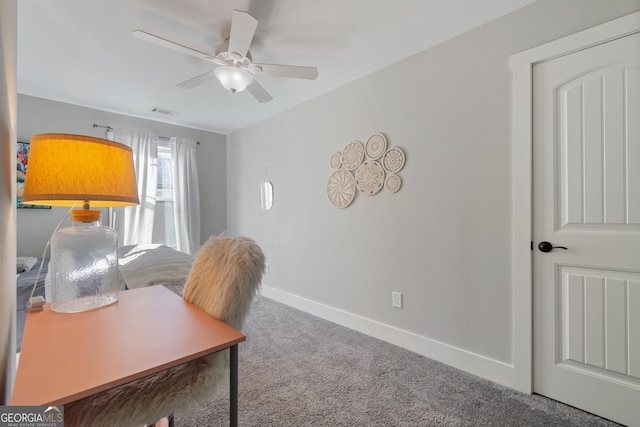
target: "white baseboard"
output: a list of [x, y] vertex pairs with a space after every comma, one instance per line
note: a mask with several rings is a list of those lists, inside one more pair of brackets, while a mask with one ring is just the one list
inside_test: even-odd
[[508, 364], [413, 333], [370, 319], [293, 294], [267, 286], [262, 286], [261, 294], [268, 298], [330, 321], [390, 343], [486, 379], [510, 388], [514, 388], [514, 367]]

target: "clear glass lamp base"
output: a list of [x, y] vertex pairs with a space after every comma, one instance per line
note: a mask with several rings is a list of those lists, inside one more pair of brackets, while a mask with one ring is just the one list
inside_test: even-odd
[[50, 309], [55, 312], [66, 313], [77, 313], [97, 309], [117, 302], [118, 300], [117, 292], [115, 293], [91, 296], [65, 301], [53, 301]]
[[119, 275], [117, 249], [117, 234], [113, 229], [99, 225], [100, 211], [83, 209], [73, 211], [73, 225], [55, 232], [51, 241], [51, 287], [52, 293], [51, 310], [55, 312], [68, 313], [76, 313], [92, 310], [115, 303], [118, 299], [118, 291], [120, 282]]

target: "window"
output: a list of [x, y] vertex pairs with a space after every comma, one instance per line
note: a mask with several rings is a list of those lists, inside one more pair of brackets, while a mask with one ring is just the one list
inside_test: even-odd
[[157, 186], [157, 201], [173, 201], [173, 184], [171, 162], [171, 151], [169, 146], [164, 146], [158, 145], [157, 161], [158, 169]]
[[159, 140], [157, 150], [157, 173], [156, 198], [156, 204], [152, 237], [152, 243], [163, 244], [175, 248], [176, 246], [176, 237], [174, 221], [174, 195], [172, 169], [172, 159], [170, 142]]

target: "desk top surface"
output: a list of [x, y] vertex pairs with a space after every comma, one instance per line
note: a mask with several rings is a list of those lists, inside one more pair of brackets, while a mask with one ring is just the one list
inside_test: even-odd
[[232, 346], [245, 340], [243, 334], [220, 321], [161, 286], [152, 286], [119, 293], [119, 302], [95, 310], [79, 313], [57, 313], [50, 310], [50, 304], [46, 304], [43, 312], [28, 313], [11, 405], [62, 405]]

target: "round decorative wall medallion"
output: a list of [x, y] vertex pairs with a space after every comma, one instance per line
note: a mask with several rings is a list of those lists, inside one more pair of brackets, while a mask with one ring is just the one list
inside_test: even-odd
[[344, 149], [342, 153], [342, 166], [348, 170], [353, 170], [357, 168], [361, 165], [364, 158], [364, 148], [363, 144], [359, 141], [353, 141], [347, 145]]
[[330, 164], [331, 168], [335, 170], [340, 168], [342, 164], [342, 157], [341, 153], [337, 152], [330, 157]]
[[332, 204], [339, 208], [344, 208], [350, 205], [354, 198], [355, 194], [355, 180], [352, 173], [344, 169], [335, 170], [330, 177], [327, 184], [327, 195]]
[[369, 196], [377, 194], [383, 186], [385, 178], [385, 173], [380, 163], [374, 160], [370, 160], [365, 162], [356, 170], [356, 188], [362, 193]]
[[403, 167], [405, 162], [405, 155], [403, 151], [399, 148], [394, 147], [387, 150], [382, 159], [382, 163], [386, 171], [390, 173], [396, 173], [400, 171]]
[[367, 156], [372, 159], [375, 160], [379, 159], [384, 153], [387, 147], [387, 142], [386, 138], [383, 134], [379, 133], [374, 133], [367, 139], [365, 151]]
[[402, 182], [402, 181], [399, 175], [393, 174], [389, 174], [385, 180], [385, 189], [391, 193], [393, 193], [397, 192], [401, 188]]

